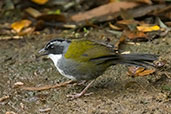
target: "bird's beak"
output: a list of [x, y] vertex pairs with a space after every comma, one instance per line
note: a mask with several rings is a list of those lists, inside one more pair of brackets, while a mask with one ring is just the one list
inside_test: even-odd
[[45, 48], [41, 49], [39, 52], [40, 56], [48, 55], [48, 51], [46, 50], [45, 49]]

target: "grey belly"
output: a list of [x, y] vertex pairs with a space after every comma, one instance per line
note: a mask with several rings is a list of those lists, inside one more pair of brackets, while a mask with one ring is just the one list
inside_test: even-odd
[[63, 58], [61, 58], [60, 62], [59, 60], [57, 64], [58, 68], [63, 69], [63, 71], [66, 75], [70, 75], [74, 77], [75, 77], [76, 80], [91, 80], [96, 78], [100, 75], [106, 70], [102, 68], [99, 68], [102, 66], [93, 66], [93, 69], [86, 65], [84, 64], [86, 63], [77, 63], [73, 61]]

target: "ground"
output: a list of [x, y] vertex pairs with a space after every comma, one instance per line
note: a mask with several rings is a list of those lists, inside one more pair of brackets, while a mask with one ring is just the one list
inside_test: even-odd
[[[110, 67], [103, 75], [99, 77], [87, 92], [88, 93], [92, 93], [91, 95], [72, 100], [66, 97], [67, 94], [71, 94], [76, 92], [80, 92], [85, 86], [70, 85], [57, 89], [53, 89], [42, 91], [29, 91], [23, 90], [19, 88], [15, 88], [14, 85], [17, 82], [23, 82], [25, 86], [34, 87], [42, 86], [47, 85], [51, 85], [66, 81], [68, 80], [59, 74], [51, 61], [45, 57], [38, 57], [37, 52], [44, 46], [47, 41], [56, 37], [63, 37], [67, 38], [75, 35], [76, 36], [84, 33], [74, 33], [70, 30], [62, 31], [57, 33], [49, 34], [45, 29], [42, 34], [38, 35], [33, 35], [25, 37], [19, 40], [6, 40], [0, 41], [0, 78], [1, 76], [0, 85], [0, 98], [4, 96], [9, 96], [9, 98], [0, 103], [0, 113], [3, 114], [9, 111], [12, 111], [18, 114], [37, 114], [41, 113], [54, 114], [170, 114], [171, 112], [171, 48], [170, 50], [171, 42], [171, 34], [169, 34], [165, 37], [161, 37], [147, 42], [139, 42], [140, 45], [124, 43], [121, 47], [122, 52], [126, 51], [130, 51], [132, 53], [151, 53], [160, 55], [160, 59], [168, 61], [164, 67], [156, 69], [155, 73], [147, 76], [141, 77], [132, 78], [127, 75], [127, 66], [122, 65], [118, 65]], [[116, 42], [118, 39], [111, 34], [104, 30], [109, 28], [105, 28], [101, 30], [97, 29], [90, 29], [88, 34], [84, 36], [86, 38], [100, 40], [105, 40], [100, 37], [102, 36], [111, 38], [111, 42]]]

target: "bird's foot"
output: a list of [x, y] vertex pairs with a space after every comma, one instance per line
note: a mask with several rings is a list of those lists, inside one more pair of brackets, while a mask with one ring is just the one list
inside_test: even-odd
[[71, 100], [74, 99], [78, 98], [84, 95], [85, 95], [85, 94], [87, 90], [92, 84], [95, 80], [92, 80], [81, 92], [73, 95], [68, 95], [66, 96], [71, 98]]

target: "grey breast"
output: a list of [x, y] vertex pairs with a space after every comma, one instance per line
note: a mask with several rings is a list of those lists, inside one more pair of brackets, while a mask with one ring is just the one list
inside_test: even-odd
[[80, 71], [80, 67], [85, 66], [85, 63], [80, 63], [74, 62], [74, 61], [69, 59], [65, 59], [63, 56], [59, 62], [58, 60], [58, 64], [57, 64], [60, 69], [63, 69], [63, 71], [66, 75], [70, 75], [76, 78], [76, 80], [91, 80], [96, 78], [100, 75], [106, 70], [102, 68], [101, 67], [100, 69], [101, 65], [97, 66], [96, 65], [93, 69], [88, 67], [88, 68], [83, 67], [86, 69], [84, 71]]

